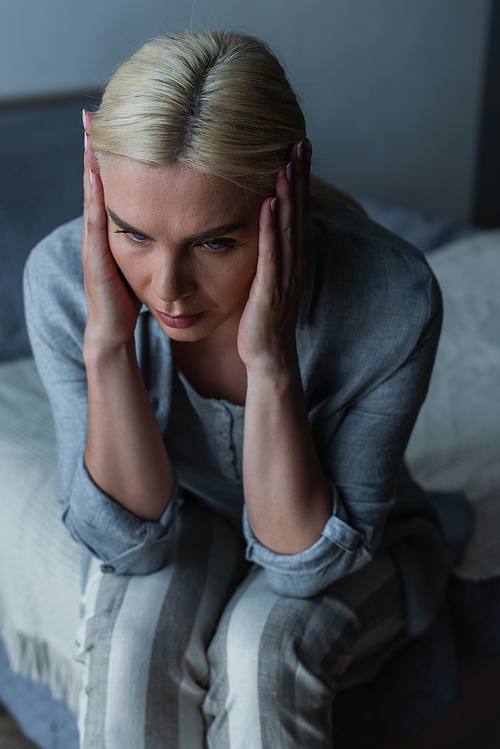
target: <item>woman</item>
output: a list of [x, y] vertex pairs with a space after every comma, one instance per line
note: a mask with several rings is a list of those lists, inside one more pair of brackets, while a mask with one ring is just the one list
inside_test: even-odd
[[84, 669], [79, 721], [82, 748], [147, 747], [331, 747], [333, 731], [329, 708], [342, 680], [371, 655], [386, 652], [430, 624], [441, 600], [448, 562], [438, 519], [426, 496], [401, 469], [404, 449], [427, 388], [440, 329], [440, 292], [420, 253], [372, 223], [344, 197], [335, 206], [317, 203], [308, 219], [311, 150], [300, 108], [277, 58], [258, 40], [237, 34], [207, 31], [157, 39], [146, 45], [115, 73], [94, 116], [85, 113], [84, 220], [59, 228], [33, 252], [25, 272], [26, 311], [33, 349], [53, 406], [59, 449], [59, 496], [67, 528], [85, 550], [85, 586], [79, 644]]

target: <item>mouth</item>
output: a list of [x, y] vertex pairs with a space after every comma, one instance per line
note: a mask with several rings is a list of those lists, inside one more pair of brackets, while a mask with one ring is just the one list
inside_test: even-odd
[[155, 309], [155, 311], [162, 322], [169, 327], [174, 328], [188, 328], [197, 324], [205, 313], [204, 311], [191, 315], [186, 315], [170, 316], [165, 313]]

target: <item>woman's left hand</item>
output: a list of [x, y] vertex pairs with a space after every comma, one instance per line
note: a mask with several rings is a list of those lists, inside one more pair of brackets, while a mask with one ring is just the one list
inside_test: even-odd
[[270, 374], [293, 371], [297, 365], [295, 330], [302, 288], [306, 269], [310, 163], [312, 148], [306, 140], [292, 146], [289, 153], [289, 163], [278, 172], [276, 183], [276, 197], [264, 200], [259, 215], [259, 249], [256, 273], [239, 326], [238, 337], [238, 352], [249, 373]]

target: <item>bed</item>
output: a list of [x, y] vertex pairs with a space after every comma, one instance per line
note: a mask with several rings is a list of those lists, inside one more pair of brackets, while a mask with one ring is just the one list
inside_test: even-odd
[[[0, 166], [4, 175], [0, 188], [0, 458], [0, 700], [28, 735], [41, 749], [78, 749], [78, 735], [75, 718], [78, 708], [79, 666], [73, 657], [73, 634], [77, 626], [80, 579], [79, 550], [62, 526], [55, 500], [55, 450], [53, 426], [46, 396], [32, 360], [23, 317], [21, 289], [22, 268], [31, 247], [51, 229], [81, 213], [81, 107], [93, 108], [94, 99], [83, 97], [41, 105], [0, 110]], [[463, 559], [451, 576], [443, 609], [429, 631], [397, 652], [372, 679], [353, 686], [346, 683], [334, 704], [335, 746], [344, 749], [375, 749], [412, 735], [450, 711], [459, 699], [458, 657], [500, 652], [500, 459], [500, 306], [497, 289], [500, 272], [500, 231], [481, 231], [471, 225], [433, 218], [357, 196], [371, 218], [425, 251], [442, 287], [445, 307], [444, 329], [429, 393], [405, 456], [416, 478], [428, 488], [464, 490], [473, 503], [477, 529]]]

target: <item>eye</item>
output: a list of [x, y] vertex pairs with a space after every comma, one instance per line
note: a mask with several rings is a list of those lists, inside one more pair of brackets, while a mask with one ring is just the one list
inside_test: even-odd
[[127, 236], [130, 237], [133, 241], [138, 242], [142, 242], [146, 241], [147, 237], [144, 235], [127, 232]]
[[217, 253], [223, 253], [234, 249], [235, 244], [234, 240], [221, 238], [220, 240], [215, 240], [203, 242], [201, 246], [206, 252]]
[[139, 234], [125, 231], [126, 230], [115, 230], [115, 233], [120, 234], [124, 234], [128, 237], [133, 241], [138, 243], [142, 243], [146, 241], [147, 241], [147, 237], [144, 235]]

